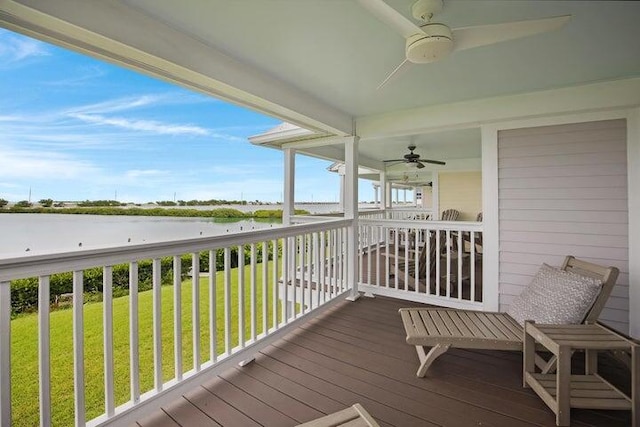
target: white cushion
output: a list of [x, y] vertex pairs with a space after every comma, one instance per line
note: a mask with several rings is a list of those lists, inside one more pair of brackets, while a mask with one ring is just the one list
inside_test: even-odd
[[513, 302], [506, 312], [523, 326], [526, 319], [543, 324], [577, 324], [582, 322], [600, 292], [602, 284], [598, 279], [581, 275], [543, 264], [531, 282]]

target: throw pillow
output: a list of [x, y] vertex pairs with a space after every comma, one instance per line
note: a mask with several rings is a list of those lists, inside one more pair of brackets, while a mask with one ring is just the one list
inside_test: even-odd
[[598, 279], [563, 270], [543, 264], [531, 282], [513, 302], [506, 312], [522, 325], [527, 319], [543, 324], [576, 324], [581, 323], [597, 297], [600, 291], [602, 284]]

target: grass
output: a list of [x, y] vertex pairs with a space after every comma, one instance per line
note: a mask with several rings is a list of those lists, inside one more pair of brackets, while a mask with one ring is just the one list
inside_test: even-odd
[[[37, 313], [15, 318], [11, 323], [12, 391], [12, 417], [14, 426], [31, 426], [39, 424], [38, 347]], [[61, 310], [50, 313], [51, 364], [51, 391], [52, 421], [54, 425], [72, 425], [74, 416], [72, 320], [72, 310]], [[103, 303], [91, 303], [84, 306], [84, 352], [86, 419], [90, 420], [104, 412]], [[129, 325], [129, 296], [113, 299], [114, 357], [114, 379], [116, 406], [130, 400]], [[143, 393], [153, 388], [152, 292], [139, 292], [139, 334], [140, 388]], [[174, 377], [173, 285], [161, 288], [162, 328], [162, 366], [164, 382]], [[183, 371], [190, 370], [193, 366], [192, 325], [192, 280], [185, 280], [181, 286]], [[201, 361], [209, 360], [209, 283], [206, 277], [200, 279], [200, 350]], [[222, 272], [216, 275], [217, 335], [218, 354], [224, 353], [224, 289]], [[234, 347], [238, 342], [238, 268], [231, 271], [232, 325], [232, 342]], [[257, 333], [262, 333], [262, 266], [258, 263], [256, 274]], [[245, 266], [245, 338], [250, 338], [250, 266]], [[268, 326], [272, 325], [273, 289], [272, 262], [268, 262]]]

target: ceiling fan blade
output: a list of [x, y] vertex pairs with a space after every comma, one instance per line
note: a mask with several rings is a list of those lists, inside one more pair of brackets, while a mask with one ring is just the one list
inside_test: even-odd
[[452, 31], [454, 42], [454, 51], [463, 50], [529, 36], [558, 29], [567, 23], [570, 19], [571, 15], [533, 20], [519, 21], [488, 25], [465, 27], [454, 29]]
[[446, 162], [434, 160], [430, 160], [428, 159], [422, 160], [422, 159], [418, 162], [434, 164], [439, 165], [446, 165]]
[[398, 74], [410, 64], [408, 60], [409, 59], [406, 59], [394, 69], [380, 84], [375, 90], [379, 90], [387, 84], [392, 78]]
[[391, 159], [389, 160], [383, 160], [384, 163], [393, 162], [405, 162], [405, 160], [403, 159]]
[[425, 33], [422, 29], [411, 21], [398, 12], [382, 0], [358, 0], [359, 4], [377, 18], [391, 27], [398, 33], [404, 37], [405, 39], [416, 34]]

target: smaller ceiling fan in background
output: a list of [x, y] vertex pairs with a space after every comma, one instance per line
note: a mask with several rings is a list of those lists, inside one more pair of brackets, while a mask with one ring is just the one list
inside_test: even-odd
[[405, 60], [392, 71], [376, 89], [381, 88], [395, 75], [410, 63], [419, 64], [435, 62], [447, 57], [450, 53], [463, 50], [529, 36], [558, 29], [567, 23], [571, 17], [570, 15], [531, 20], [519, 21], [496, 24], [464, 27], [453, 29], [442, 23], [432, 22], [432, 17], [443, 9], [443, 0], [416, 0], [411, 9], [413, 17], [422, 23], [417, 25], [382, 0], [358, 0], [360, 5], [381, 21], [391, 27], [406, 40], [405, 49]]
[[439, 165], [446, 165], [446, 163], [442, 161], [427, 159], [421, 159], [419, 154], [414, 153], [416, 146], [412, 144], [408, 146], [410, 152], [404, 155], [402, 159], [396, 159], [384, 160], [385, 166], [389, 166], [400, 163], [405, 163], [411, 166], [415, 166], [417, 169], [421, 169], [425, 167], [424, 163], [427, 163]]

